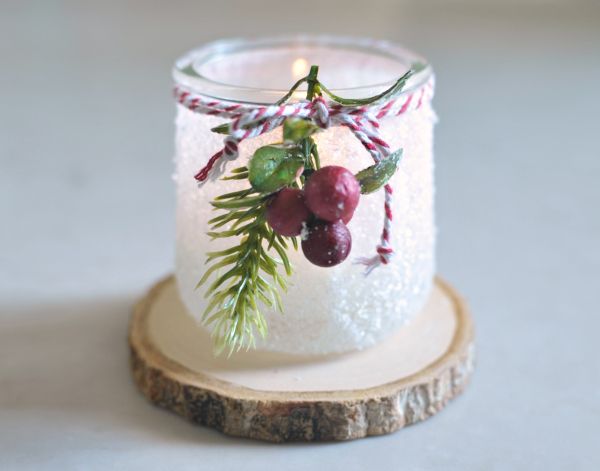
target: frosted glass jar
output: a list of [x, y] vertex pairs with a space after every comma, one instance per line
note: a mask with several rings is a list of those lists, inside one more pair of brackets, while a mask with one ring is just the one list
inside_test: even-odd
[[[365, 277], [363, 266], [352, 263], [352, 258], [371, 255], [379, 240], [383, 217], [383, 191], [363, 196], [349, 227], [353, 240], [352, 253], [346, 262], [331, 268], [319, 268], [309, 263], [299, 251], [289, 253], [294, 269], [288, 292], [282, 295], [285, 313], [264, 310], [269, 332], [265, 339], [257, 338], [257, 349], [299, 354], [322, 354], [363, 349], [380, 341], [417, 315], [428, 298], [434, 274], [435, 248], [433, 161], [433, 112], [427, 99], [418, 109], [381, 120], [381, 135], [395, 149], [403, 147], [404, 155], [399, 169], [391, 181], [394, 188], [392, 244], [396, 253], [391, 262]], [[311, 64], [320, 65], [319, 79], [337, 94], [346, 97], [369, 97], [386, 89], [415, 62], [424, 60], [392, 43], [330, 37], [296, 37], [245, 41], [237, 40], [216, 42], [191, 52], [177, 61], [173, 73], [176, 82], [206, 96], [234, 102], [269, 104], [279, 99], [297, 79], [305, 75]], [[206, 234], [209, 220], [214, 214], [209, 203], [217, 195], [247, 187], [247, 182], [210, 180], [199, 187], [193, 176], [222, 145], [223, 136], [210, 131], [224, 119], [195, 113], [177, 104], [175, 174], [177, 192], [176, 229], [176, 275], [180, 295], [190, 315], [199, 319], [206, 305], [203, 288], [195, 288], [205, 269], [205, 252], [230, 247], [231, 240], [210, 240]], [[322, 165], [342, 165], [355, 172], [372, 164], [370, 157], [358, 141], [347, 129], [335, 127], [316, 135]], [[225, 164], [226, 171], [244, 164], [258, 147], [282, 140], [279, 130], [242, 142], [238, 161]], [[432, 70], [428, 67], [409, 81], [403, 96], [421, 88], [431, 78]]]

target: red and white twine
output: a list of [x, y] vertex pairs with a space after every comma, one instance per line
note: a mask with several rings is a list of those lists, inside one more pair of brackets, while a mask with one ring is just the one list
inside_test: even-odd
[[[323, 129], [335, 126], [343, 126], [349, 129], [365, 148], [376, 163], [385, 158], [391, 153], [390, 145], [379, 134], [379, 120], [389, 116], [397, 116], [412, 110], [418, 109], [433, 97], [433, 79], [409, 94], [399, 94], [366, 106], [347, 106], [325, 100], [321, 95], [310, 101], [306, 100], [278, 105], [254, 105], [235, 103], [213, 99], [197, 94], [181, 86], [176, 86], [174, 92], [177, 102], [194, 112], [229, 119], [229, 134], [224, 138], [224, 147], [214, 154], [195, 176], [196, 180], [201, 183], [205, 182], [218, 162], [222, 159], [234, 160], [239, 155], [239, 144], [244, 140], [262, 135], [282, 125], [286, 118], [295, 117], [309, 120]], [[381, 264], [388, 264], [394, 252], [390, 240], [393, 216], [392, 207], [393, 188], [387, 183], [384, 187], [385, 198], [383, 230], [374, 256], [361, 259], [360, 263], [366, 264], [368, 273]]]

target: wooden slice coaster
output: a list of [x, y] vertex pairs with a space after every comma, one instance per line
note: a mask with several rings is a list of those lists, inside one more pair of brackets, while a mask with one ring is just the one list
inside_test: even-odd
[[134, 309], [129, 336], [133, 378], [142, 392], [151, 402], [200, 424], [212, 427], [226, 434], [278, 442], [297, 440], [304, 441], [344, 440], [389, 433], [434, 415], [464, 388], [473, 369], [474, 351], [473, 345], [474, 335], [472, 321], [464, 302], [448, 284], [438, 278], [424, 311], [410, 324], [376, 346], [360, 352], [315, 357], [253, 351], [214, 358], [210, 336], [186, 313], [179, 298], [174, 278], [170, 277], [156, 284]]

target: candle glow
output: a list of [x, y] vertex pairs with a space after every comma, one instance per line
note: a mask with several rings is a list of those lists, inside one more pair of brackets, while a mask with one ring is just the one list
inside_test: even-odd
[[294, 80], [298, 80], [307, 75], [308, 71], [308, 62], [303, 58], [297, 58], [292, 65], [292, 75]]

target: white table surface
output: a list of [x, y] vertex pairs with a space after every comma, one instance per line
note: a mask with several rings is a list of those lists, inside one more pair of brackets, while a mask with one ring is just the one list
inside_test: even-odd
[[[371, 2], [303, 2], [299, 13], [287, 2], [162, 2], [95, 2], [3, 2], [0, 8], [0, 456], [0, 470], [212, 469], [275, 470], [311, 469], [498, 470], [600, 469], [600, 309], [597, 304], [600, 267], [600, 127], [597, 113], [600, 103], [600, 9], [586, 1], [495, 4], [489, 1], [471, 7], [468, 2]], [[149, 405], [136, 391], [129, 376], [126, 332], [130, 307], [147, 287], [173, 268], [174, 194], [170, 178], [174, 108], [171, 98], [169, 69], [173, 58], [191, 46], [220, 36], [265, 34], [295, 31], [353, 33], [401, 40], [428, 56], [436, 67], [438, 82], [436, 108], [441, 118], [436, 137], [439, 271], [468, 297], [477, 323], [478, 366], [468, 391], [435, 418], [392, 435], [344, 443], [273, 445], [224, 437]]]

